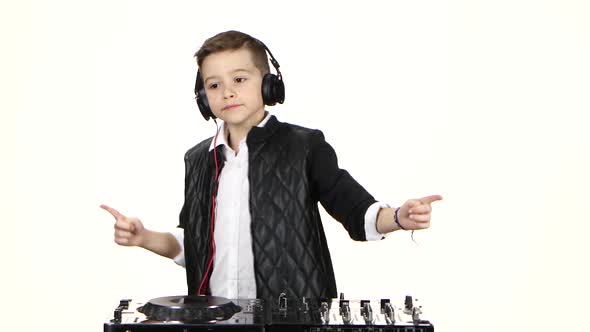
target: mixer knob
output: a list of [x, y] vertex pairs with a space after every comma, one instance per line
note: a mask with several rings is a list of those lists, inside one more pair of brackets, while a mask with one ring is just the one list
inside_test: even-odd
[[129, 299], [121, 299], [119, 305], [115, 310], [114, 313], [114, 317], [113, 321], [119, 323], [121, 322], [122, 318], [123, 311], [129, 308], [129, 303], [133, 300]]
[[305, 297], [303, 297], [302, 300], [302, 308], [304, 312], [310, 311], [309, 310], [309, 306]]
[[373, 313], [372, 309], [370, 305], [370, 301], [366, 300], [361, 300], [361, 314], [367, 324], [372, 324], [373, 320]]
[[281, 293], [279, 296], [278, 303], [278, 307], [279, 311], [287, 311], [287, 298], [285, 293]]
[[421, 319], [420, 320], [420, 315], [422, 312], [421, 307], [414, 307], [412, 311], [412, 319], [414, 323], [420, 323]]
[[385, 317], [386, 322], [391, 325], [395, 324], [395, 314], [393, 306], [388, 302], [389, 303], [385, 303], [383, 313]]
[[339, 302], [339, 308], [340, 314], [342, 314], [342, 310], [344, 306], [349, 307], [350, 307], [349, 302], [349, 300], [340, 299]]
[[350, 323], [352, 320], [351, 310], [349, 305], [349, 301], [346, 300], [345, 302], [344, 299], [340, 306], [340, 314], [342, 317], [343, 322], [346, 324], [350, 324]]
[[346, 307], [350, 309], [350, 305], [348, 300], [341, 300], [339, 307], [340, 314], [342, 314], [342, 309], [343, 311], [344, 307]]
[[114, 310], [114, 319], [111, 321], [118, 323], [120, 323], [122, 319], [122, 315], [123, 309], [122, 307], [119, 307]]
[[412, 312], [413, 306], [413, 301], [412, 296], [406, 296], [405, 299], [404, 313], [409, 314], [413, 313]]
[[327, 302], [323, 301], [322, 300], [320, 307], [320, 315], [322, 324], [328, 324], [329, 322], [329, 307]]
[[129, 303], [133, 300], [129, 299], [122, 299], [121, 301], [120, 299], [119, 307], [123, 307], [124, 309], [128, 309], [129, 307]]

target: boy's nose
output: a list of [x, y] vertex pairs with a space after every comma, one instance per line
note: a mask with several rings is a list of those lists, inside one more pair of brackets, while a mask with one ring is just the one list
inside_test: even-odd
[[234, 90], [230, 88], [226, 88], [224, 91], [224, 98], [231, 98], [235, 97], [235, 92]]

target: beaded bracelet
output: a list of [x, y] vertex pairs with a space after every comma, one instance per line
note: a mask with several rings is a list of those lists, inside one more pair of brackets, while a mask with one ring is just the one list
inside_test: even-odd
[[395, 209], [394, 220], [394, 222], [398, 225], [400, 229], [405, 230], [407, 230], [399, 223], [398, 218], [398, 212], [400, 208], [401, 207], [399, 207]]

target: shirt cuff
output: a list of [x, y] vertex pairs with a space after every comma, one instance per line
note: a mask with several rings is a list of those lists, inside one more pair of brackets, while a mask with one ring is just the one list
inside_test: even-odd
[[183, 267], [185, 267], [184, 243], [184, 229], [179, 227], [177, 227], [170, 233], [174, 236], [180, 247], [180, 251], [178, 255], [175, 257], [173, 259], [175, 263]]
[[382, 234], [377, 231], [377, 217], [379, 212], [381, 208], [388, 208], [390, 207], [387, 203], [377, 202], [369, 206], [365, 214], [365, 233], [367, 241], [372, 241], [384, 239], [388, 234]]

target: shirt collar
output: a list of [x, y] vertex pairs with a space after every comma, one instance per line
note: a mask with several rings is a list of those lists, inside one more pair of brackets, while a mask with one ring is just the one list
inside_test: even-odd
[[[229, 146], [225, 133], [225, 124], [226, 123], [222, 122], [218, 130], [218, 133], [224, 133], [222, 134], [217, 136], [217, 139], [214, 138], [211, 142], [209, 149], [209, 151], [211, 151], [216, 147], [223, 145]], [[264, 127], [271, 117], [271, 114], [267, 111], [265, 111], [265, 115], [266, 114], [264, 118], [256, 127], [260, 127], [260, 128]]]

